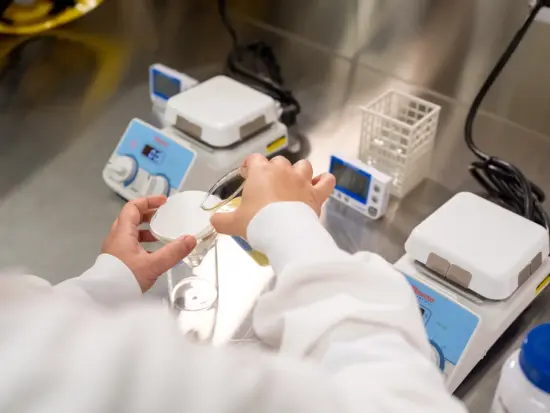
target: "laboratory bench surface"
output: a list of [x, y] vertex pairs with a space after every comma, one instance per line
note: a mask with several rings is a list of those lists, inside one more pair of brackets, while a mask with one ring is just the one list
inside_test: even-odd
[[[0, 262], [3, 267], [22, 267], [55, 283], [79, 274], [92, 264], [111, 225], [124, 203], [102, 182], [101, 171], [129, 121], [135, 116], [151, 122], [152, 115], [147, 82], [147, 65], [161, 61], [201, 80], [219, 73], [230, 46], [230, 41], [212, 10], [195, 2], [159, 2], [163, 7], [150, 8], [139, 2], [111, 1], [72, 25], [33, 39], [22, 49], [21, 42], [29, 39], [1, 38], [0, 45], [2, 75], [0, 79], [0, 231], [1, 237]], [[351, 252], [367, 250], [379, 253], [392, 263], [402, 255], [404, 242], [413, 227], [457, 192], [463, 190], [478, 190], [467, 172], [472, 157], [462, 140], [462, 129], [467, 107], [438, 95], [413, 87], [355, 62], [335, 56], [321, 49], [241, 21], [236, 28], [247, 39], [262, 38], [273, 45], [289, 84], [304, 108], [293, 135], [306, 137], [302, 149], [318, 173], [327, 170], [330, 154], [335, 151], [352, 156], [357, 156], [360, 131], [359, 106], [392, 87], [421, 96], [443, 107], [430, 178], [403, 200], [392, 202], [386, 219], [372, 222], [332, 202], [327, 203], [322, 220], [341, 248]], [[520, 166], [527, 175], [550, 193], [550, 163], [546, 161], [550, 150], [550, 139], [482, 113], [476, 125], [476, 134], [480, 147]], [[474, 413], [487, 412], [503, 360], [519, 345], [525, 332], [538, 323], [550, 321], [550, 289], [541, 294], [490, 352], [456, 393]]]

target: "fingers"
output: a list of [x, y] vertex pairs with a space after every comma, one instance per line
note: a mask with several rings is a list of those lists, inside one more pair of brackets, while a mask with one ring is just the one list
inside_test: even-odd
[[281, 167], [290, 167], [292, 166], [289, 160], [282, 156], [277, 156], [272, 159], [271, 159], [270, 163], [274, 165], [277, 165]]
[[151, 260], [151, 266], [156, 274], [161, 274], [174, 267], [184, 258], [192, 252], [196, 245], [196, 241], [194, 237], [190, 236], [185, 236], [174, 241], [166, 245], [149, 255], [149, 259]]
[[126, 226], [136, 226], [141, 224], [151, 211], [160, 207], [166, 202], [166, 196], [150, 196], [152, 197], [141, 198], [128, 202], [123, 208], [118, 219], [119, 223]]
[[138, 238], [139, 242], [145, 242], [143, 243], [152, 242], [156, 242], [158, 241], [154, 236], [149, 230], [140, 230], [139, 233]]
[[163, 205], [166, 201], [166, 196], [161, 195], [157, 196], [151, 196], [137, 199], [129, 202], [134, 204], [142, 215], [146, 214], [149, 210], [158, 208]]
[[332, 174], [328, 173], [323, 173], [312, 180], [313, 187], [318, 201], [323, 202], [328, 198], [334, 189], [336, 184], [336, 179]]
[[311, 181], [313, 176], [313, 169], [311, 164], [308, 160], [302, 159], [304, 160], [300, 160], [293, 165], [294, 170], [304, 177], [307, 181]]
[[153, 209], [144, 214], [142, 218], [142, 222], [145, 223], [149, 223], [154, 215], [156, 213], [157, 209]]
[[241, 176], [246, 179], [250, 170], [251, 169], [255, 169], [264, 166], [270, 162], [263, 156], [259, 154], [252, 154], [246, 158], [241, 166], [240, 171]]
[[141, 222], [142, 216], [138, 207], [134, 202], [128, 202], [122, 209], [119, 216], [117, 220], [118, 222], [117, 226], [130, 227], [134, 226], [138, 226]]
[[240, 229], [238, 223], [237, 211], [230, 212], [220, 212], [213, 214], [210, 221], [212, 225], [217, 232], [221, 234], [232, 235], [240, 235]]

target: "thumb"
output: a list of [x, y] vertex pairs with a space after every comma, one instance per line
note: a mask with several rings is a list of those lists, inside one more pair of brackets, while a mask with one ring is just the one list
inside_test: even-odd
[[184, 236], [164, 246], [158, 250], [150, 254], [150, 258], [154, 269], [157, 274], [161, 274], [176, 266], [180, 261], [192, 252], [196, 245], [196, 241], [194, 237], [190, 236]]
[[210, 219], [212, 225], [217, 232], [221, 234], [232, 235], [240, 235], [240, 229], [238, 223], [237, 210], [229, 212], [218, 212], [212, 215], [211, 220]]

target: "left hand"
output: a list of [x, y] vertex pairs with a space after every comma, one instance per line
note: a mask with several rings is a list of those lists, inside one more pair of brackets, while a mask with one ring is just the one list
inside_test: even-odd
[[117, 257], [132, 271], [143, 292], [149, 290], [160, 276], [168, 270], [174, 267], [196, 247], [196, 240], [191, 236], [185, 236], [176, 240], [154, 252], [150, 253], [143, 248], [140, 242], [156, 242], [156, 239], [149, 230], [141, 230], [137, 227], [144, 222], [148, 222], [157, 209], [167, 201], [165, 196], [153, 196], [128, 202], [124, 207], [112, 227], [110, 232], [103, 245], [102, 252]]

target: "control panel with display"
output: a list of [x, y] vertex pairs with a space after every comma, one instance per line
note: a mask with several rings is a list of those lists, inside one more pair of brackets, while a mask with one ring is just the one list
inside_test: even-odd
[[329, 172], [335, 176], [336, 180], [336, 186], [332, 194], [332, 198], [356, 210], [366, 216], [372, 219], [377, 219], [383, 216], [387, 209], [390, 197], [391, 183], [391, 178], [387, 175], [364, 163], [356, 159], [347, 159], [341, 156], [331, 155]]
[[149, 74], [149, 80], [150, 94], [153, 104], [164, 108], [168, 99], [187, 90], [199, 83], [196, 80], [182, 73], [161, 64], [155, 64], [150, 67]]
[[143, 155], [148, 159], [155, 163], [160, 165], [164, 159], [164, 152], [148, 144], [146, 144], [143, 149], [142, 151], [142, 155]]
[[410, 276], [406, 276], [417, 298], [420, 310], [432, 349], [434, 362], [445, 375], [449, 375], [458, 363], [477, 327], [480, 318], [465, 307], [434, 290]]
[[182, 145], [158, 129], [138, 119], [133, 119], [130, 123], [125, 133], [111, 157], [103, 172], [103, 177], [106, 183], [115, 191], [128, 199], [151, 195], [169, 195], [179, 190], [192, 167], [196, 156], [195, 151]]

